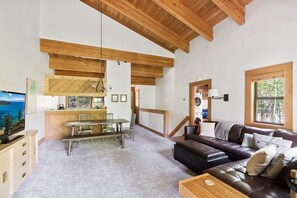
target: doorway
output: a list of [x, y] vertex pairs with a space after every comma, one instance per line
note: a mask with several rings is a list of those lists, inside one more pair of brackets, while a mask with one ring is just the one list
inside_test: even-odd
[[211, 83], [212, 85], [211, 79], [206, 79], [208, 80], [204, 80], [190, 83], [189, 86], [189, 110], [190, 124], [194, 124], [198, 122], [199, 120], [200, 122], [207, 121], [211, 121], [211, 99], [208, 95], [208, 90], [211, 89]]
[[140, 100], [140, 89], [136, 89], [136, 87], [131, 87], [131, 109], [133, 114], [137, 114], [136, 115], [135, 123], [138, 124], [139, 124], [139, 116]]

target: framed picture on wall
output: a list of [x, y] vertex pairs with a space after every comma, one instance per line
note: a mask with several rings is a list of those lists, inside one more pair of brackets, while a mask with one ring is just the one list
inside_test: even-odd
[[37, 83], [36, 81], [29, 78], [27, 78], [26, 81], [26, 98], [27, 96], [26, 102], [27, 102], [26, 106], [27, 114], [36, 113], [37, 111]]
[[120, 97], [120, 102], [127, 102], [127, 94], [121, 94]]
[[118, 102], [118, 94], [112, 94], [111, 97], [111, 102]]

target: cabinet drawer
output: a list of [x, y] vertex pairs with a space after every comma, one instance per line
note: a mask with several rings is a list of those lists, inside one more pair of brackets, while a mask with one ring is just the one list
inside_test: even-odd
[[25, 138], [21, 140], [14, 145], [14, 154], [18, 153], [25, 150], [25, 149], [29, 148], [29, 142], [30, 142], [28, 138]]
[[28, 166], [30, 167], [30, 159], [23, 159], [25, 160], [21, 160], [14, 163], [14, 168], [15, 172], [18, 172], [24, 170], [22, 169], [26, 169], [24, 168]]
[[14, 174], [14, 189], [16, 190], [22, 183], [27, 177], [29, 175], [30, 171], [30, 167], [28, 163], [26, 164], [25, 165], [21, 167], [23, 168], [15, 169]]
[[15, 165], [19, 162], [21, 162], [25, 160], [29, 160], [30, 158], [30, 148], [28, 147], [24, 147], [24, 148], [20, 150], [20, 152], [14, 154], [14, 165]]

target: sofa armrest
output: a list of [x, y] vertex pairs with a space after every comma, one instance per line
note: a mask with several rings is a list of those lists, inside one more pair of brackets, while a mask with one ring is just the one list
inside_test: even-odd
[[197, 130], [198, 125], [197, 127], [197, 125], [187, 125], [189, 126], [185, 126], [185, 138], [187, 141], [187, 135], [195, 134]]

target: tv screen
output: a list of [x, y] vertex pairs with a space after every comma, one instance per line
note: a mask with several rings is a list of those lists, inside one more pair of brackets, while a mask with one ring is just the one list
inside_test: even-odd
[[10, 92], [4, 91], [0, 91], [0, 140], [25, 129], [25, 105], [26, 95], [23, 93]]

